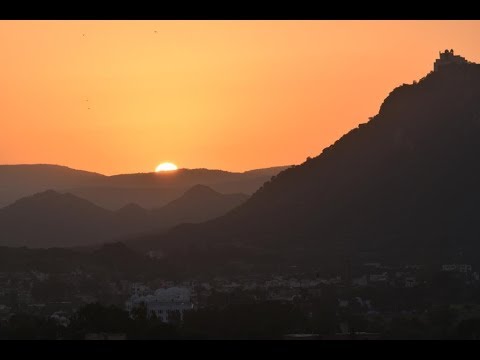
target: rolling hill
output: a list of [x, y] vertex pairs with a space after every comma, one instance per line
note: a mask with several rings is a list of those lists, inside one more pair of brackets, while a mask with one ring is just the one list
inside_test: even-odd
[[4, 207], [23, 197], [51, 189], [61, 189], [77, 187], [93, 184], [105, 176], [97, 173], [73, 169], [63, 166], [43, 164], [34, 164], [32, 165], [0, 165], [0, 207]]
[[206, 221], [221, 216], [242, 203], [248, 199], [248, 196], [244, 194], [222, 194], [204, 185], [196, 185], [183, 194], [181, 197], [167, 204], [159, 209], [153, 210], [154, 216], [161, 219], [164, 226], [168, 227], [182, 223], [196, 223]]
[[252, 194], [265, 182], [287, 167], [277, 167], [248, 171], [241, 173], [204, 169], [180, 169], [174, 172], [127, 174], [108, 176], [100, 174], [77, 170], [55, 165], [0, 165], [0, 207], [6, 206], [23, 197], [51, 189], [61, 192], [68, 192], [90, 201], [95, 204], [110, 210], [117, 210], [130, 203], [135, 203], [147, 209], [158, 208], [176, 199], [193, 186], [199, 184], [211, 187], [215, 191], [225, 194], [236, 193]]
[[116, 211], [107, 210], [75, 195], [68, 193], [60, 193], [53, 190], [49, 190], [27, 197], [23, 198], [4, 208], [0, 209], [0, 246], [24, 246], [37, 248], [52, 247], [65, 247], [88, 246], [124, 239], [135, 234], [139, 234], [165, 230], [170, 227], [185, 222], [196, 223], [222, 215], [247, 199], [248, 195], [240, 194], [221, 194], [203, 185], [197, 185], [187, 191], [179, 198], [158, 209], [148, 210], [131, 203]]

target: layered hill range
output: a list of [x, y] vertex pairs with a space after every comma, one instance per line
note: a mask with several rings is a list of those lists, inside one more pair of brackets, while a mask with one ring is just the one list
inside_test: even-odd
[[480, 260], [480, 65], [454, 59], [450, 61], [443, 55], [442, 65], [417, 82], [402, 85], [393, 90], [384, 101], [377, 115], [346, 134], [316, 157], [281, 172], [257, 191], [247, 201], [224, 216], [201, 224], [181, 225], [163, 234], [134, 239], [127, 244], [142, 250], [158, 250], [165, 261], [176, 265], [187, 264], [191, 269], [238, 264], [245, 266], [256, 264], [294, 265], [319, 264], [341, 259], [345, 256], [356, 257], [372, 253], [376, 256], [389, 256], [398, 261], [433, 261], [461, 249], [473, 260]]
[[249, 197], [244, 194], [221, 194], [204, 185], [196, 185], [190, 189], [177, 199], [162, 207], [150, 210], [145, 209], [135, 204], [129, 204], [116, 211], [104, 209], [86, 200], [69, 193], [61, 193], [50, 190], [23, 198], [4, 208], [0, 209], [0, 246], [55, 247], [67, 247], [99, 244], [125, 238], [129, 235], [161, 231], [182, 223], [193, 223], [200, 222], [220, 216], [242, 203]]
[[53, 190], [61, 192], [67, 192], [90, 201], [99, 206], [111, 210], [117, 210], [128, 204], [133, 203], [147, 209], [158, 208], [176, 199], [193, 186], [200, 184], [207, 186], [216, 191], [223, 194], [241, 193], [250, 195], [254, 192], [266, 181], [288, 166], [284, 166], [254, 170], [238, 173], [219, 170], [199, 169], [182, 169], [172, 172], [127, 174], [108, 176], [96, 173], [72, 169], [64, 166], [36, 164], [38, 165], [0, 165], [0, 208], [9, 205], [23, 197], [47, 190]]

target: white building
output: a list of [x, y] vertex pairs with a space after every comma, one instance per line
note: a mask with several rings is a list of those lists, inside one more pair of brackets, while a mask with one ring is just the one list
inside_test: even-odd
[[39, 281], [43, 281], [48, 280], [49, 276], [49, 274], [35, 271], [32, 271], [32, 275]]
[[193, 305], [191, 301], [191, 294], [188, 288], [173, 287], [169, 288], [156, 290], [153, 295], [138, 295], [134, 294], [126, 303], [126, 307], [129, 312], [143, 304], [145, 304], [149, 316], [153, 313], [164, 322], [171, 322], [174, 318], [174, 314], [178, 313], [180, 317], [180, 320], [183, 320], [184, 311], [193, 309]]
[[405, 287], [410, 288], [417, 286], [416, 278], [414, 277], [406, 277], [405, 280]]
[[467, 264], [446, 264], [442, 265], [442, 271], [453, 272], [463, 272], [461, 273], [471, 272], [472, 270], [472, 266]]
[[62, 311], [58, 311], [53, 314], [49, 317], [53, 320], [58, 324], [64, 327], [66, 327], [68, 326], [70, 322], [66, 313]]
[[160, 259], [164, 257], [164, 253], [161, 251], [154, 251], [152, 250], [147, 253], [147, 256], [152, 259]]
[[388, 276], [387, 272], [385, 272], [381, 274], [370, 274], [369, 277], [369, 281], [372, 282], [384, 282], [388, 281]]
[[131, 286], [131, 293], [134, 295], [140, 296], [144, 296], [151, 292], [150, 288], [140, 283], [133, 283]]

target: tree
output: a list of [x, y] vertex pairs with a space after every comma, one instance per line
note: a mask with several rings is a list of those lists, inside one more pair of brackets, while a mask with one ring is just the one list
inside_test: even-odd
[[135, 319], [133, 320], [143, 322], [147, 321], [148, 317], [148, 313], [147, 309], [146, 304], [142, 302], [137, 306], [132, 309], [131, 314], [132, 319]]
[[448, 305], [435, 307], [431, 310], [428, 317], [429, 323], [432, 329], [433, 337], [436, 339], [445, 339], [451, 337], [453, 332], [453, 326], [457, 313]]
[[387, 330], [384, 336], [385, 339], [400, 340], [417, 340], [426, 339], [430, 338], [428, 329], [426, 325], [417, 318], [410, 319], [402, 317], [398, 317], [393, 319], [389, 325]]
[[126, 333], [131, 324], [131, 320], [127, 311], [112, 305], [108, 306], [104, 306], [98, 303], [84, 305], [76, 311], [71, 318], [69, 329], [74, 338], [83, 338], [86, 333], [110, 332], [117, 333]]
[[470, 319], [462, 320], [457, 327], [457, 332], [458, 336], [460, 339], [469, 340], [476, 340], [480, 339], [480, 318], [474, 318]]
[[12, 316], [7, 323], [4, 333], [7, 339], [16, 340], [54, 340], [58, 338], [61, 332], [60, 328], [51, 318], [43, 318], [23, 313], [19, 313]]

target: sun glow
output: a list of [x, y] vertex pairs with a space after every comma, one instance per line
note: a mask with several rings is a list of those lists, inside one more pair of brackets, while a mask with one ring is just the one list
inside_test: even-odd
[[156, 167], [155, 172], [160, 172], [177, 170], [179, 168], [174, 164], [169, 162], [165, 162], [165, 163], [160, 164]]

